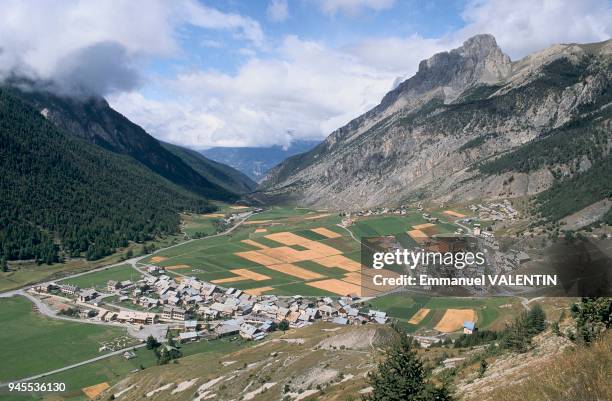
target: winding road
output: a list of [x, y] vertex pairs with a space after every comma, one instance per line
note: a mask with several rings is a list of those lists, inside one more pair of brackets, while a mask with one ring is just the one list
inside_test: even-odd
[[[7, 298], [15, 296], [23, 296], [32, 302], [36, 307], [40, 313], [50, 318], [84, 324], [91, 324], [120, 327], [126, 328], [129, 335], [139, 339], [144, 339], [150, 334], [166, 325], [151, 325], [147, 326], [142, 330], [136, 330], [134, 326], [119, 323], [105, 322], [73, 318], [59, 315], [48, 306], [40, 299], [27, 292], [30, 289], [38, 285], [47, 281], [46, 280], [17, 289], [0, 292], [0, 298]], [[234, 225], [223, 232], [202, 238], [192, 239], [157, 250], [152, 253], [133, 258], [117, 263], [78, 273], [73, 274], [54, 281], [62, 281], [92, 273], [106, 270], [126, 264], [130, 264], [134, 269], [145, 276], [151, 276], [136, 264], [146, 258], [167, 250], [195, 241], [202, 241], [212, 238], [227, 235], [231, 233], [256, 213], [250, 212]], [[11, 381], [10, 383], [27, 382], [82, 366], [120, 354], [132, 349], [144, 347], [146, 343], [133, 346], [102, 355], [97, 357], [57, 369], [32, 376]], [[5, 383], [0, 383], [0, 388], [7, 387], [9, 382]]]

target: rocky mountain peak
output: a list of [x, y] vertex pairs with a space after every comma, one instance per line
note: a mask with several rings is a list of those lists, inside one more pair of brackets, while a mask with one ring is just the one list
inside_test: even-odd
[[438, 53], [428, 59], [421, 61], [418, 71], [415, 76], [405, 81], [394, 91], [389, 94], [393, 97], [408, 96], [417, 96], [439, 88], [443, 90], [445, 103], [453, 100], [464, 90], [471, 86], [479, 84], [490, 84], [498, 82], [508, 76], [511, 71], [511, 60], [498, 46], [494, 37], [489, 34], [479, 34], [466, 40], [461, 47], [445, 52]]

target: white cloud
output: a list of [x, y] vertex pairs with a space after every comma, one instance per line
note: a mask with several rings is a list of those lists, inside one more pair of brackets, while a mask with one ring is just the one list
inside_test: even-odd
[[458, 33], [463, 39], [478, 33], [490, 33], [495, 36], [500, 47], [514, 59], [524, 56], [531, 52], [536, 51], [557, 43], [580, 42], [592, 42], [606, 40], [612, 37], [612, 8], [607, 0], [583, 0], [577, 1], [555, 0], [491, 0], [487, 1], [474, 1], [468, 4], [462, 15], [468, 25]]
[[[53, 79], [68, 59], [76, 54], [88, 54], [95, 58], [101, 56], [90, 49], [112, 46], [122, 54], [127, 67], [150, 56], [167, 57], [182, 51], [177, 39], [179, 27], [188, 24], [207, 29], [230, 30], [259, 47], [265, 39], [259, 24], [252, 19], [235, 14], [225, 13], [202, 5], [195, 0], [166, 1], [162, 0], [141, 1], [127, 0], [90, 1], [84, 0], [67, 0], [63, 2], [42, 2], [34, 0], [6, 0], [0, 9], [0, 78], [13, 72], [26, 73], [42, 79]], [[102, 76], [98, 79], [114, 79]]]
[[355, 16], [366, 10], [372, 10], [377, 11], [391, 8], [395, 4], [395, 0], [318, 0], [321, 11], [327, 15], [335, 15], [339, 13], [343, 13], [350, 16]]
[[[359, 39], [334, 48], [324, 43], [286, 35], [275, 47], [267, 41], [258, 22], [242, 15], [221, 12], [202, 5], [194, 0], [140, 2], [115, 0], [100, 2], [69, 0], [63, 3], [6, 0], [0, 9], [0, 74], [16, 67], [48, 78], [58, 74], [92, 81], [100, 92], [115, 91], [109, 100], [113, 106], [161, 139], [197, 148], [218, 145], [234, 146], [286, 144], [293, 138], [321, 138], [377, 104], [399, 77], [406, 78], [416, 71], [419, 61], [439, 52], [456, 47], [475, 33], [493, 33], [502, 48], [515, 59], [558, 42], [587, 42], [608, 39], [612, 32], [612, 10], [605, 0], [564, 1], [542, 0], [494, 0], [469, 2], [464, 11], [465, 27], [437, 38], [427, 38], [418, 34]], [[178, 35], [183, 34], [182, 27], [191, 24], [207, 29], [223, 30], [240, 37], [247, 43], [226, 49], [246, 61], [234, 72], [180, 68], [177, 76], [149, 79], [142, 89], [136, 90], [135, 85], [143, 78], [132, 76], [139, 61], [151, 57], [173, 57], [183, 52]], [[393, 0], [329, 0], [316, 3], [325, 13], [354, 15], [371, 10], [379, 10], [393, 6]], [[77, 68], [78, 61], [83, 60], [81, 67], [100, 58], [101, 54], [112, 54], [111, 61], [124, 60], [113, 71], [112, 78], [100, 82], [97, 76], [108, 70], [101, 62], [97, 69]], [[203, 48], [224, 45], [209, 38], [198, 38]]]
[[592, 0], [585, 6], [570, 2], [516, 0], [510, 5], [500, 0], [470, 3], [464, 11], [465, 27], [438, 38], [426, 38], [416, 33], [405, 37], [370, 38], [337, 48], [331, 48], [322, 43], [289, 36], [275, 49], [270, 49], [265, 58], [251, 53], [248, 61], [234, 74], [211, 71], [194, 71], [181, 74], [163, 85], [181, 103], [171, 102], [166, 110], [161, 102], [155, 108], [138, 99], [126, 95], [115, 99], [115, 105], [158, 137], [195, 148], [217, 145], [234, 146], [285, 144], [293, 138], [321, 138], [377, 104], [385, 93], [398, 82], [398, 77], [407, 78], [416, 72], [419, 62], [438, 52], [458, 47], [466, 38], [478, 33], [493, 33], [504, 51], [517, 58], [559, 42], [587, 42], [610, 38], [610, 7], [603, 1]]
[[288, 5], [287, 0], [271, 0], [268, 6], [267, 11], [267, 15], [270, 20], [275, 22], [279, 22], [283, 21], [287, 19], [289, 15]]
[[233, 75], [215, 71], [197, 71], [181, 74], [175, 79], [165, 83], [165, 88], [174, 94], [181, 102], [170, 102], [168, 109], [161, 112], [162, 104], [152, 103], [137, 94], [124, 94], [111, 98], [111, 103], [135, 121], [140, 122], [151, 132], [162, 139], [196, 148], [212, 146], [236, 146], [281, 144], [286, 145], [294, 138], [322, 138], [332, 131], [375, 105], [391, 86], [394, 76], [362, 64], [352, 56], [329, 48], [315, 42], [301, 40], [294, 36], [287, 36], [276, 50], [275, 57], [267, 58], [252, 58]]

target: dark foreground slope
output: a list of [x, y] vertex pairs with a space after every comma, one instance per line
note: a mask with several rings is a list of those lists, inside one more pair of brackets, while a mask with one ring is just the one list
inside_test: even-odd
[[8, 259], [35, 259], [46, 262], [57, 261], [59, 249], [72, 256], [83, 255], [94, 259], [110, 253], [117, 247], [125, 246], [129, 240], [143, 240], [159, 234], [176, 232], [179, 222], [178, 212], [182, 210], [205, 211], [213, 209], [209, 202], [200, 196], [189, 192], [157, 174], [129, 156], [117, 154], [63, 131], [43, 117], [40, 112], [14, 95], [12, 91], [0, 87], [0, 194], [0, 257]]

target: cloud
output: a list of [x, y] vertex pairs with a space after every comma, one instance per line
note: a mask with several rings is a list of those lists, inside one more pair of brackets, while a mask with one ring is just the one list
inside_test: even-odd
[[[108, 94], [111, 105], [161, 139], [195, 148], [214, 146], [252, 146], [276, 144], [287, 145], [292, 139], [321, 138], [377, 104], [385, 93], [417, 70], [419, 61], [441, 51], [451, 50], [476, 33], [493, 33], [504, 51], [515, 59], [558, 42], [591, 42], [610, 38], [612, 31], [612, 9], [606, 0], [586, 0], [579, 2], [544, 0], [515, 0], [510, 3], [500, 0], [470, 1], [462, 12], [464, 26], [439, 37], [427, 37], [417, 32], [402, 36], [354, 37], [335, 45], [290, 35], [280, 36], [277, 42], [266, 38], [259, 23], [251, 18], [234, 13], [226, 13], [203, 5], [195, 0], [151, 0], [146, 2], [114, 0], [99, 2], [68, 0], [64, 3], [6, 0], [0, 9], [0, 78], [16, 70], [27, 76], [56, 80], [69, 90], [79, 87], [97, 93]], [[203, 52], [222, 47], [229, 59], [236, 57], [239, 64], [224, 71], [203, 68], [197, 63], [173, 63], [185, 53], [185, 26], [225, 32], [243, 41], [238, 44], [207, 32], [194, 39]], [[351, 15], [393, 7], [394, 1], [310, 0], [327, 15]], [[150, 59], [172, 60], [171, 73], [155, 75], [145, 69]], [[283, 2], [270, 2], [269, 7]]]
[[281, 22], [287, 19], [289, 15], [288, 6], [287, 0], [271, 0], [268, 6], [267, 11], [267, 15], [270, 20], [276, 22]]
[[96, 94], [129, 91], [135, 89], [141, 83], [141, 77], [139, 72], [133, 64], [124, 47], [114, 42], [102, 42], [80, 49], [61, 59], [57, 66], [54, 78], [55, 82], [60, 86], [60, 90], [65, 91], [69, 94]]
[[[610, 8], [605, 2], [592, 0], [586, 7], [568, 2], [514, 0], [511, 7], [502, 1], [468, 3], [463, 14], [465, 26], [440, 37], [428, 38], [418, 34], [359, 39], [335, 48], [321, 42], [286, 36], [278, 46], [260, 55], [250, 52], [248, 60], [234, 73], [206, 70], [197, 70], [181, 73], [161, 85], [173, 100], [152, 104], [132, 94], [115, 97], [112, 104], [162, 139], [196, 148], [212, 146], [261, 146], [273, 144], [285, 145], [293, 139], [322, 138], [377, 104], [386, 92], [416, 72], [419, 62], [437, 53], [457, 47], [467, 38], [477, 33], [493, 33], [504, 51], [508, 52], [514, 59], [559, 42], [587, 42], [610, 38]], [[547, 29], [554, 21], [567, 29]]]
[[[181, 53], [179, 30], [186, 25], [196, 26], [205, 29], [228, 30], [258, 47], [266, 40], [258, 23], [252, 19], [235, 14], [222, 12], [202, 5], [195, 0], [166, 1], [162, 0], [139, 1], [123, 0], [113, 0], [97, 2], [82, 0], [69, 0], [62, 2], [43, 2], [32, 0], [6, 0], [0, 8], [0, 78], [15, 75], [24, 75], [33, 79], [51, 80], [66, 79], [71, 68], [83, 81], [87, 78], [88, 72], [76, 65], [77, 61], [95, 69], [95, 62], [104, 62], [107, 68], [98, 68], [90, 74], [101, 80], [100, 86], [92, 82], [85, 82], [89, 89], [106, 91], [131, 89], [131, 83], [136, 82], [134, 65], [143, 65], [152, 57], [168, 58]], [[113, 66], [113, 60], [104, 56], [118, 57], [119, 66]]]
[[351, 16], [356, 16], [368, 9], [375, 11], [392, 8], [395, 3], [395, 0], [318, 0], [319, 7], [324, 14], [332, 16], [341, 13]]
[[111, 104], [138, 122], [142, 122], [149, 131], [162, 139], [196, 148], [215, 146], [259, 146], [277, 144], [288, 145], [292, 139], [314, 138], [321, 139], [333, 130], [374, 106], [391, 87], [394, 76], [362, 64], [353, 56], [335, 50], [313, 41], [307, 41], [288, 35], [275, 50], [273, 58], [250, 58], [234, 75], [215, 71], [197, 71], [179, 74], [175, 79], [165, 82], [164, 87], [177, 98], [163, 113], [159, 102], [151, 102], [136, 94], [124, 94], [110, 98]]
[[494, 0], [484, 1], [480, 0], [469, 3], [463, 13], [463, 17], [466, 22], [466, 27], [460, 30], [456, 36], [466, 38], [478, 33], [490, 33], [495, 36], [500, 47], [514, 59], [522, 57], [530, 53], [557, 43], [568, 43], [575, 42], [582, 43], [608, 40], [612, 35], [612, 6], [605, 0], [586, 0], [576, 1], [554, 0]]

